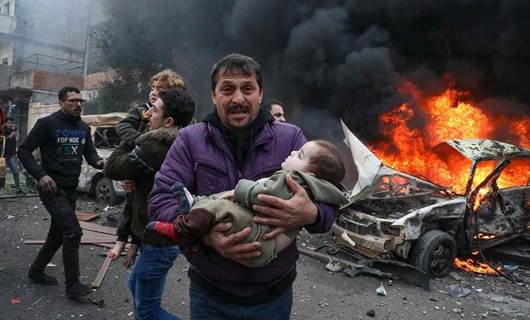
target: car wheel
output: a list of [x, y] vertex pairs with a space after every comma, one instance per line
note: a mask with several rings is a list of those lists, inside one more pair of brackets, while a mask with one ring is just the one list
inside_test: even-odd
[[97, 183], [95, 189], [95, 197], [97, 202], [109, 205], [115, 205], [121, 202], [121, 198], [117, 195], [112, 182], [109, 178], [103, 176]]
[[415, 243], [412, 250], [411, 263], [421, 270], [434, 277], [444, 277], [449, 274], [453, 267], [453, 262], [456, 256], [456, 243], [452, 236], [440, 230], [430, 230], [423, 234]]

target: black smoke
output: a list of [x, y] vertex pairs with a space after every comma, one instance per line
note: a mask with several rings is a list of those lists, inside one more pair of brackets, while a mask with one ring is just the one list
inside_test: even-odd
[[[343, 118], [355, 132], [368, 139], [376, 137], [380, 130], [376, 116], [411, 98], [396, 89], [404, 81], [412, 81], [426, 94], [440, 94], [450, 85], [470, 93], [469, 98], [481, 105], [486, 111], [514, 115], [530, 115], [530, 91], [527, 84], [530, 74], [530, 0], [396, 0], [392, 1], [352, 0], [347, 1], [243, 0], [226, 1], [218, 0], [173, 1], [165, 0], [134, 0], [145, 5], [141, 6], [151, 21], [142, 28], [159, 28], [146, 33], [164, 35], [158, 46], [171, 53], [171, 61], [159, 64], [171, 66], [185, 76], [203, 115], [211, 109], [209, 77], [209, 69], [218, 58], [235, 51], [255, 57], [264, 69], [264, 85], [266, 97], [277, 98], [287, 103], [289, 120], [302, 126], [310, 137], [326, 135], [328, 123], [338, 123], [338, 118]], [[131, 48], [141, 44], [127, 43]], [[326, 117], [331, 120], [314, 121]], [[341, 135], [334, 129], [332, 135]], [[163, 24], [156, 21], [173, 21]]]

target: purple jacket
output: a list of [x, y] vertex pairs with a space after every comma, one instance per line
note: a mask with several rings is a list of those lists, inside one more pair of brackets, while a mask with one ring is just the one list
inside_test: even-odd
[[[169, 222], [174, 220], [180, 204], [171, 191], [171, 186], [178, 180], [194, 195], [209, 195], [234, 188], [241, 178], [255, 180], [269, 176], [279, 169], [285, 158], [294, 150], [298, 150], [306, 141], [302, 131], [294, 125], [274, 121], [267, 123], [255, 137], [242, 170], [238, 170], [233, 156], [224, 138], [218, 129], [206, 123], [199, 123], [182, 129], [169, 151], [161, 168], [156, 174], [153, 188], [148, 198], [148, 211], [150, 220]], [[210, 247], [204, 245], [198, 250], [186, 250], [185, 255], [194, 268], [208, 281], [216, 287], [242, 297], [251, 295], [265, 290], [292, 270], [298, 257], [297, 245], [293, 242], [290, 246], [279, 253], [278, 257], [265, 267], [249, 268], [222, 257]], [[318, 202], [319, 217], [316, 223], [305, 228], [312, 233], [320, 233], [328, 231], [336, 217], [336, 208]]]

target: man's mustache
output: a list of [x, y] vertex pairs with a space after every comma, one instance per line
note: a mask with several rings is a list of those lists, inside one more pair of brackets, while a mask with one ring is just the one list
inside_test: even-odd
[[249, 108], [247, 106], [241, 105], [231, 104], [227, 107], [227, 111], [230, 112], [249, 112]]

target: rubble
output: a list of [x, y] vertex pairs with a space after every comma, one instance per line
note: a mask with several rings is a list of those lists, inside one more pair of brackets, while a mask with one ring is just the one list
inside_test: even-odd
[[468, 296], [470, 293], [471, 295], [471, 290], [463, 286], [455, 284], [449, 286], [450, 292], [449, 290], [449, 295], [453, 297], [460, 298]]
[[376, 289], [376, 293], [381, 296], [386, 296], [387, 294], [386, 290], [383, 284], [384, 283], [380, 283], [380, 286]]

